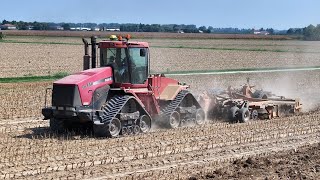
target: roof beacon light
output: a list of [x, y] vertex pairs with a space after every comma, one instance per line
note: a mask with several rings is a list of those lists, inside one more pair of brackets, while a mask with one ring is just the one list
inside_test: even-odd
[[116, 35], [110, 35], [110, 37], [109, 37], [111, 41], [117, 40], [118, 39]]
[[129, 34], [127, 34], [126, 36], [127, 42], [130, 38], [131, 40], [131, 35]]

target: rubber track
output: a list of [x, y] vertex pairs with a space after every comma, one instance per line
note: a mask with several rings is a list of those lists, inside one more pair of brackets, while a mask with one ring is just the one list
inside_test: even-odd
[[103, 113], [104, 114], [100, 115], [100, 119], [101, 123], [107, 124], [110, 123], [111, 120], [116, 117], [117, 114], [120, 113], [120, 112], [123, 107], [127, 102], [129, 99], [134, 98], [131, 96], [115, 96], [110, 99], [107, 104], [103, 109]]
[[[170, 104], [165, 107], [161, 110], [160, 115], [161, 117], [166, 119], [170, 117], [170, 116], [178, 107], [186, 95], [191, 94], [193, 96], [189, 91], [183, 90], [179, 92], [177, 96], [176, 96], [174, 100], [172, 100]], [[194, 97], [193, 97], [195, 102], [196, 102], [198, 106], [200, 106], [197, 101], [196, 101]]]

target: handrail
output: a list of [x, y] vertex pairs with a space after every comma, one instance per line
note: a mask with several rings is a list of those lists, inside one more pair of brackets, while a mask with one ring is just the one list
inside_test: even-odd
[[48, 88], [46, 88], [45, 97], [45, 102], [44, 107], [47, 108], [47, 96], [49, 88], [51, 90], [53, 89], [50, 87]]

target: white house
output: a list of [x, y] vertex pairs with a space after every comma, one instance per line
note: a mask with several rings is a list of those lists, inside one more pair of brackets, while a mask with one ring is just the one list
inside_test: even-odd
[[70, 30], [75, 31], [91, 31], [91, 28], [81, 27], [73, 27], [71, 28], [70, 29]]
[[120, 31], [120, 28], [106, 28], [105, 31]]
[[264, 31], [254, 30], [253, 34], [254, 33], [256, 35], [268, 35], [271, 34], [267, 31]]

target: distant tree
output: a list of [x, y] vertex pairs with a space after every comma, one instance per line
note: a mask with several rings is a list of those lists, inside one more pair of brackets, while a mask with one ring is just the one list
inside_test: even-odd
[[31, 24], [34, 26], [34, 30], [49, 30], [49, 26], [48, 23], [41, 23], [36, 21]]
[[2, 24], [8, 24], [10, 22], [4, 19], [2, 22]]
[[287, 34], [290, 35], [294, 34], [294, 32], [293, 28], [289, 28], [287, 31]]
[[199, 31], [197, 27], [195, 26], [197, 25], [191, 25], [193, 24], [189, 25], [179, 25], [183, 28], [180, 29], [182, 30], [186, 33], [199, 33]]
[[295, 30], [295, 34], [302, 35], [303, 33], [303, 29], [301, 28], [299, 28]]
[[65, 23], [60, 26], [62, 26], [64, 30], [70, 30], [70, 25], [67, 23]]
[[139, 24], [123, 24], [121, 25], [120, 26], [120, 31], [131, 32], [138, 32], [139, 30]]
[[207, 32], [207, 30], [206, 26], [200, 26], [199, 29], [199, 31], [206, 32]]
[[208, 30], [209, 34], [210, 33], [215, 29], [211, 26], [209, 26], [207, 30]]
[[138, 32], [142, 32], [144, 28], [145, 25], [141, 23], [140, 23], [138, 27]]
[[309, 40], [318, 41], [320, 40], [320, 25], [317, 25], [316, 27], [313, 25], [309, 25], [309, 26], [303, 29], [303, 35], [305, 40]]
[[267, 28], [266, 30], [269, 34], [273, 35], [271, 34], [274, 34], [274, 29], [272, 28]]
[[166, 25], [162, 25], [162, 28], [163, 32], [174, 32], [174, 24], [170, 24]]
[[173, 26], [173, 31], [175, 32], [179, 32], [177, 31], [181, 30], [179, 26], [176, 24]]
[[16, 23], [17, 29], [22, 30], [27, 30], [28, 23], [26, 22], [20, 21]]

